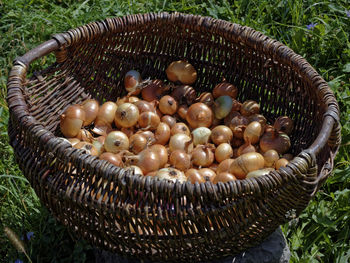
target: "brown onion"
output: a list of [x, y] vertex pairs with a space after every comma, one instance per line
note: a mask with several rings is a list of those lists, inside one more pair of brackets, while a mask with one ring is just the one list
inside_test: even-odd
[[137, 154], [146, 148], [148, 143], [146, 137], [141, 134], [135, 134], [131, 136], [129, 140], [130, 149], [133, 153]]
[[168, 167], [170, 168], [165, 168], [161, 169], [156, 173], [155, 177], [162, 179], [171, 180], [169, 181], [176, 182], [176, 180], [177, 180], [182, 183], [182, 182], [186, 182], [187, 179], [185, 175], [182, 171], [172, 168]]
[[156, 145], [152, 145], [149, 149], [154, 152], [158, 155], [159, 167], [161, 168], [165, 166], [167, 164], [168, 160], [168, 151], [164, 146], [159, 144], [154, 144]]
[[189, 128], [188, 127], [185, 123], [179, 122], [181, 123], [176, 123], [171, 129], [171, 134], [172, 136], [178, 133], [182, 133], [188, 135], [189, 137], [191, 133]]
[[265, 152], [272, 149], [276, 150], [279, 154], [282, 154], [288, 151], [291, 145], [290, 138], [285, 133], [274, 131], [269, 131], [271, 132], [267, 132], [261, 137], [259, 145], [262, 152]]
[[204, 183], [205, 181], [205, 180], [199, 171], [196, 169], [190, 168], [192, 169], [187, 170], [185, 176], [186, 174], [187, 180], [188, 181], [192, 183], [192, 184], [199, 183]]
[[60, 117], [60, 127], [61, 131], [65, 137], [69, 138], [76, 137], [78, 134], [82, 126], [85, 119], [85, 112], [83, 108], [79, 105], [70, 105]]
[[107, 101], [109, 102], [105, 102], [99, 109], [98, 114], [96, 119], [96, 123], [99, 120], [103, 121], [109, 124], [112, 124], [114, 120], [117, 107], [116, 103], [115, 103], [111, 101]]
[[180, 61], [175, 61], [170, 64], [167, 68], [166, 71], [167, 77], [170, 81], [175, 82], [179, 81], [183, 84], [189, 85], [194, 83], [196, 81], [197, 77], [197, 73], [193, 66], [189, 63], [186, 61], [178, 60]]
[[147, 174], [151, 172], [156, 171], [160, 168], [160, 163], [158, 154], [153, 151], [149, 149], [145, 149], [138, 154], [139, 155], [134, 156], [130, 156], [126, 157], [128, 161], [132, 161], [131, 162], [136, 164], [142, 170], [143, 174]]
[[174, 134], [176, 135], [171, 136], [169, 143], [169, 148], [171, 152], [177, 150], [183, 150], [186, 152], [191, 152], [193, 148], [193, 145], [191, 137], [185, 134], [180, 133]]
[[140, 131], [136, 132], [136, 134], [140, 134], [144, 136], [146, 138], [148, 146], [149, 145], [150, 145], [154, 143], [155, 141], [155, 136], [153, 132], [151, 131]]
[[119, 106], [116, 111], [114, 121], [116, 125], [127, 128], [134, 126], [137, 122], [139, 118], [139, 112], [138, 108], [134, 104], [128, 103], [124, 103]]
[[153, 102], [148, 102], [144, 100], [141, 100], [137, 101], [133, 103], [138, 109], [140, 114], [144, 112], [148, 112], [149, 111], [154, 112], [156, 111], [155, 106]]
[[168, 124], [168, 125], [171, 129], [176, 123], [176, 119], [173, 117], [169, 115], [165, 115], [161, 118], [161, 122], [163, 122], [167, 124]]
[[208, 168], [203, 168], [198, 170], [201, 175], [204, 179], [205, 181], [209, 181], [212, 182], [216, 175], [216, 173], [212, 170]]
[[140, 114], [138, 122], [139, 126], [144, 129], [155, 130], [158, 126], [160, 122], [160, 118], [159, 117], [156, 113], [152, 112], [144, 112]]
[[278, 160], [277, 160], [275, 165], [276, 169], [277, 170], [281, 168], [282, 167], [286, 167], [289, 162], [287, 159], [281, 158]]
[[97, 100], [93, 99], [87, 99], [89, 100], [85, 100], [81, 105], [85, 112], [85, 119], [83, 125], [83, 126], [87, 126], [91, 124], [96, 118], [99, 110], [99, 104]]
[[172, 114], [176, 113], [178, 106], [177, 101], [172, 97], [168, 95], [166, 95], [162, 97], [159, 102], [159, 106], [158, 106], [160, 110], [163, 114], [174, 115]]
[[211, 136], [211, 140], [215, 143], [213, 144], [218, 145], [222, 143], [230, 143], [233, 137], [233, 134], [230, 128], [226, 126], [222, 125], [218, 125], [220, 126], [216, 126], [212, 131]]
[[219, 163], [227, 159], [231, 158], [233, 154], [233, 150], [230, 144], [228, 143], [221, 143], [220, 146], [219, 144], [215, 150], [215, 158], [218, 163]]
[[279, 159], [279, 155], [278, 152], [272, 149], [267, 151], [263, 154], [265, 161], [265, 167], [273, 167], [274, 169], [276, 161]]
[[109, 152], [103, 152], [99, 157], [99, 159], [108, 161], [109, 162], [116, 166], [122, 166], [123, 164], [122, 159], [120, 155]]
[[160, 122], [155, 132], [155, 143], [158, 144], [164, 145], [167, 144], [170, 138], [170, 133], [171, 135], [170, 128], [166, 123]]
[[87, 142], [92, 143], [93, 139], [93, 137], [91, 133], [87, 130], [85, 129], [81, 129], [76, 137], [78, 139], [81, 141], [83, 141]]
[[156, 79], [157, 80], [153, 80], [147, 85], [142, 89], [141, 95], [144, 100], [150, 102], [155, 100], [159, 100], [166, 92], [168, 88], [165, 86], [164, 85], [163, 81]]
[[188, 110], [188, 106], [184, 104], [183, 104], [181, 105], [180, 105], [177, 111], [177, 113], [181, 119], [185, 120], [186, 118], [186, 117]]
[[231, 111], [224, 119], [224, 124], [229, 127], [231, 122], [233, 118], [237, 116], [241, 116], [240, 112], [232, 110]]
[[245, 179], [246, 175], [250, 172], [255, 170], [262, 169], [264, 166], [264, 159], [262, 155], [258, 153], [254, 152], [250, 152], [242, 155], [236, 158], [231, 164], [229, 172], [239, 179]]
[[110, 152], [115, 153], [122, 150], [128, 150], [129, 148], [129, 140], [128, 138], [123, 132], [119, 131], [113, 131], [108, 134], [105, 140], [104, 146], [107, 152]]
[[288, 135], [290, 135], [293, 129], [293, 127], [294, 125], [292, 120], [287, 116], [280, 116], [275, 120], [274, 127], [277, 131], [280, 131], [286, 133]]
[[214, 177], [213, 182], [215, 184], [217, 184], [219, 182], [225, 183], [231, 181], [233, 181], [237, 179], [235, 176], [230, 173], [226, 172], [223, 172], [218, 174]]
[[238, 115], [231, 119], [231, 120], [228, 127], [232, 130], [234, 137], [241, 139], [243, 138], [244, 131], [246, 127], [249, 123], [249, 120], [245, 117], [241, 115]]
[[139, 72], [135, 70], [131, 70], [127, 72], [124, 79], [124, 85], [127, 92], [132, 94], [135, 95], [139, 94], [140, 92], [139, 86], [142, 80], [141, 76]]
[[126, 96], [122, 97], [118, 97], [116, 102], [115, 102], [118, 107], [123, 104], [129, 102], [129, 96]]
[[255, 114], [250, 116], [249, 115], [248, 120], [251, 122], [256, 121], [260, 123], [262, 128], [260, 136], [261, 135], [264, 133], [264, 132], [267, 121], [265, 117], [263, 115], [259, 114]]
[[256, 149], [249, 141], [240, 146], [237, 150], [237, 156], [239, 156], [246, 153], [252, 152], [256, 152]]
[[238, 90], [234, 85], [229, 83], [224, 80], [224, 81], [215, 86], [215, 87], [213, 90], [213, 94], [214, 98], [217, 98], [221, 96], [227, 95], [235, 99], [236, 98], [238, 94]]
[[76, 144], [72, 147], [79, 149], [85, 150], [86, 153], [94, 156], [98, 156], [98, 151], [91, 143], [85, 142], [80, 142]]
[[184, 171], [188, 170], [191, 166], [191, 156], [184, 151], [182, 150], [176, 150], [172, 152], [169, 159], [171, 165], [178, 169], [182, 171]]
[[172, 91], [171, 95], [180, 105], [183, 104], [191, 105], [195, 100], [196, 98], [196, 93], [194, 89], [190, 86], [184, 85], [180, 86], [175, 86], [174, 90]]
[[211, 165], [213, 163], [214, 159], [213, 147], [212, 146], [208, 144], [209, 145], [199, 145], [193, 150], [192, 155], [192, 163], [200, 167], [207, 167]]
[[216, 170], [216, 173], [228, 172], [230, 169], [230, 167], [232, 163], [235, 160], [233, 159], [227, 159], [223, 161], [218, 165], [218, 166]]
[[260, 110], [260, 106], [256, 101], [250, 100], [246, 100], [242, 105], [240, 111], [242, 115], [246, 117], [256, 114], [258, 114]]
[[249, 143], [256, 144], [259, 140], [260, 136], [262, 133], [262, 127], [260, 123], [256, 121], [252, 121], [254, 122], [249, 123], [246, 128], [244, 132], [243, 137], [246, 142], [251, 142]]
[[209, 92], [203, 92], [197, 99], [196, 101], [199, 102], [203, 103], [210, 107], [214, 104], [214, 99], [213, 95]]
[[186, 119], [189, 124], [192, 128], [205, 127], [210, 127], [212, 123], [213, 119], [213, 113], [211, 109], [206, 105], [203, 103], [195, 103], [189, 107], [186, 117]]

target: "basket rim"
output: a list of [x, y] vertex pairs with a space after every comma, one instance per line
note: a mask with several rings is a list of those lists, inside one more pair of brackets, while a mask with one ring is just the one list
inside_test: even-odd
[[[136, 184], [145, 190], [152, 191], [152, 182], [157, 182], [155, 187], [164, 188], [169, 192], [175, 191], [179, 195], [193, 194], [199, 191], [203, 195], [218, 198], [217, 193], [230, 189], [231, 195], [235, 196], [244, 192], [256, 191], [261, 192], [265, 180], [270, 180], [268, 187], [263, 189], [268, 191], [276, 187], [278, 183], [286, 180], [284, 175], [288, 174], [300, 178], [300, 174], [295, 176], [295, 169], [302, 172], [315, 163], [317, 153], [325, 146], [335, 126], [339, 124], [339, 108], [334, 94], [326, 82], [306, 60], [289, 48], [276, 40], [270, 38], [252, 28], [209, 17], [179, 13], [170, 13], [164, 12], [158, 13], [137, 14], [105, 19], [99, 22], [93, 22], [54, 36], [50, 39], [20, 57], [16, 58], [8, 80], [8, 102], [11, 115], [21, 122], [25, 122], [27, 128], [33, 131], [40, 129], [44, 135], [38, 139], [53, 148], [57, 147], [60, 154], [78, 151], [81, 157], [85, 157], [82, 150], [71, 149], [67, 146], [61, 148], [56, 145], [66, 144], [60, 140], [55, 135], [40, 124], [30, 115], [23, 95], [20, 91], [30, 64], [35, 60], [52, 52], [68, 46], [82, 38], [90, 39], [92, 27], [99, 34], [103, 34], [107, 31], [113, 33], [126, 27], [131, 28], [141, 23], [155, 23], [170, 22], [179, 23], [187, 28], [206, 30], [224, 37], [231, 38], [253, 48], [262, 47], [263, 51], [270, 54], [275, 58], [284, 63], [297, 69], [299, 74], [310, 82], [310, 85], [314, 85], [327, 106], [327, 110], [324, 115], [322, 127], [318, 135], [312, 144], [304, 150], [285, 168], [271, 172], [266, 177], [253, 178], [224, 183], [213, 184], [208, 182], [199, 184], [172, 182], [160, 182], [159, 179], [136, 176], [121, 168], [115, 169], [106, 169], [114, 167], [111, 163], [102, 166], [107, 170], [117, 172], [117, 176], [103, 174], [104, 179], [115, 181], [122, 184], [137, 177]], [[12, 88], [24, 110], [21, 112], [12, 110], [19, 105], [11, 102], [10, 98], [13, 94], [9, 92]], [[91, 162], [102, 161], [95, 158], [81, 158], [85, 167], [97, 166]], [[319, 173], [314, 183], [321, 181], [327, 175]], [[334, 156], [338, 150], [339, 145], [335, 145], [334, 150]], [[302, 180], [308, 181], [305, 175]]]

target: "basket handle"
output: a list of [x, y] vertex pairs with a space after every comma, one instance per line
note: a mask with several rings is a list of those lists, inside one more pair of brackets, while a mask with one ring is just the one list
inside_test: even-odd
[[52, 52], [58, 49], [59, 49], [59, 44], [55, 39], [51, 39], [39, 45], [22, 56], [15, 59], [15, 62], [18, 62], [23, 64], [28, 68], [30, 64], [31, 63], [35, 60]]

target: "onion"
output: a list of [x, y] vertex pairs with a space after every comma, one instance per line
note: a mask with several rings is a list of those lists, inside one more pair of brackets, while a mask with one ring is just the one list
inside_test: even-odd
[[85, 119], [83, 125], [83, 126], [87, 126], [91, 124], [96, 118], [99, 110], [99, 104], [97, 100], [93, 99], [87, 99], [89, 100], [85, 100], [81, 105], [85, 112]]
[[222, 143], [230, 143], [233, 137], [233, 133], [232, 133], [231, 129], [226, 126], [222, 125], [219, 125], [213, 129], [211, 135], [211, 140], [215, 143], [213, 144], [218, 145]]
[[215, 101], [213, 110], [216, 118], [218, 119], [222, 119], [226, 117], [231, 112], [233, 104], [232, 98], [229, 96], [228, 96], [224, 95], [226, 96], [221, 96], [216, 99]]
[[141, 134], [135, 134], [131, 136], [129, 140], [130, 148], [131, 151], [135, 154], [137, 154], [143, 150], [147, 147], [148, 142], [146, 138], [146, 137]]
[[189, 85], [194, 83], [196, 81], [197, 77], [197, 73], [193, 66], [189, 63], [186, 61], [178, 60], [180, 61], [175, 61], [173, 62], [167, 67], [166, 72], [167, 77], [170, 81], [175, 82], [179, 81], [183, 84]]
[[236, 180], [236, 177], [230, 173], [226, 172], [224, 172], [217, 174], [213, 179], [213, 183], [216, 184], [219, 182], [225, 183], [227, 182]]
[[247, 174], [246, 179], [256, 177], [258, 177], [269, 174], [271, 170], [272, 171], [276, 169], [270, 168], [264, 168], [266, 169], [261, 169], [250, 172]]
[[211, 109], [203, 103], [195, 103], [189, 107], [186, 117], [186, 119], [189, 124], [192, 128], [205, 127], [210, 127], [212, 123], [213, 119], [213, 113]]
[[87, 142], [92, 143], [93, 139], [93, 137], [91, 133], [87, 130], [85, 129], [81, 129], [76, 137], [78, 139], [81, 141], [83, 141]]
[[267, 132], [261, 137], [259, 145], [260, 145], [260, 149], [264, 152], [265, 152], [272, 149], [276, 150], [279, 154], [283, 154], [283, 153], [287, 152], [291, 145], [290, 138], [285, 133], [274, 131], [269, 131], [271, 132]]
[[231, 142], [232, 147], [239, 147], [245, 143], [244, 140], [237, 138], [233, 137], [232, 141]]
[[232, 163], [235, 160], [233, 159], [227, 159], [223, 161], [218, 165], [218, 166], [216, 170], [216, 173], [228, 172], [230, 169], [230, 167]]
[[144, 112], [140, 114], [138, 122], [139, 126], [144, 129], [155, 130], [158, 126], [160, 122], [160, 118], [159, 117], [156, 113], [152, 112]]
[[212, 170], [208, 168], [203, 168], [199, 170], [199, 172], [204, 179], [206, 181], [210, 181], [212, 182], [216, 175], [216, 173]]
[[98, 151], [91, 143], [85, 142], [80, 142], [76, 144], [72, 147], [79, 149], [85, 150], [86, 153], [94, 156], [98, 156]]
[[60, 117], [60, 128], [63, 135], [68, 138], [76, 137], [78, 134], [82, 126], [85, 119], [85, 112], [83, 108], [79, 105], [70, 105]]
[[154, 144], [156, 145], [152, 145], [149, 149], [154, 152], [158, 156], [159, 166], [161, 168], [165, 166], [167, 164], [168, 160], [168, 151], [164, 146], [159, 144]]
[[94, 133], [102, 136], [106, 136], [108, 133], [112, 131], [112, 129], [111, 124], [108, 123], [103, 120], [99, 120], [97, 119], [94, 124], [94, 127], [92, 131]]
[[192, 163], [195, 165], [202, 167], [207, 167], [211, 165], [213, 163], [214, 159], [213, 148], [212, 146], [208, 144], [209, 145], [199, 145], [193, 150], [192, 155]]
[[240, 111], [242, 115], [246, 117], [256, 114], [258, 114], [260, 110], [260, 105], [256, 102], [252, 100], [246, 100], [242, 105]]
[[213, 94], [214, 98], [218, 98], [218, 97], [226, 95], [229, 96], [234, 99], [236, 98], [238, 93], [238, 89], [232, 84], [229, 83], [224, 80], [224, 81], [215, 86], [215, 87], [213, 90]]
[[[73, 146], [80, 142], [80, 140], [76, 138], [69, 138], [68, 140], [71, 145]], [[67, 140], [64, 138], [63, 138], [63, 139]]]
[[274, 169], [276, 161], [279, 159], [279, 155], [278, 152], [272, 149], [267, 151], [263, 154], [265, 161], [265, 167], [273, 167]]
[[129, 138], [133, 135], [135, 131], [134, 127], [131, 127], [127, 128], [123, 127], [119, 130], [126, 134], [128, 138]]
[[118, 131], [111, 131], [107, 136], [105, 140], [104, 146], [107, 152], [110, 152], [115, 153], [121, 150], [128, 150], [129, 148], [129, 140], [127, 136], [122, 132]]
[[131, 94], [136, 95], [140, 93], [140, 91], [139, 86], [142, 80], [141, 76], [139, 72], [135, 70], [131, 70], [127, 72], [124, 79], [124, 85], [127, 92]]
[[278, 160], [277, 159], [275, 166], [276, 166], [276, 170], [280, 169], [282, 167], [286, 167], [289, 162], [287, 159], [282, 158]]
[[172, 91], [171, 96], [180, 104], [185, 104], [190, 105], [195, 101], [196, 97], [196, 93], [194, 89], [190, 86], [184, 85], [180, 86], [175, 86], [174, 90]]
[[124, 103], [119, 106], [116, 111], [114, 121], [116, 125], [127, 128], [134, 126], [137, 122], [139, 118], [139, 112], [138, 108], [134, 104], [128, 103]]
[[134, 175], [139, 175], [143, 176], [143, 173], [141, 169], [139, 169], [141, 168], [135, 165], [132, 165], [124, 169], [128, 170], [132, 170]]
[[237, 116], [241, 116], [240, 112], [232, 110], [231, 111], [224, 119], [224, 123], [226, 126], [230, 126], [230, 124], [233, 118]]
[[230, 123], [229, 123], [228, 127], [232, 130], [234, 137], [241, 139], [243, 138], [244, 131], [246, 127], [249, 123], [249, 121], [246, 117], [239, 115], [231, 119]]
[[284, 154], [283, 153], [282, 158], [289, 160], [287, 161], [291, 161], [294, 157], [292, 154], [288, 153]]
[[128, 96], [128, 101], [129, 103], [133, 103], [133, 104], [140, 100], [138, 97], [134, 96], [130, 96], [129, 98]]
[[147, 85], [143, 88], [141, 94], [143, 99], [146, 101], [150, 102], [155, 100], [159, 100], [166, 92], [168, 88], [166, 85], [165, 87], [163, 81], [156, 79], [157, 80], [153, 80]]
[[252, 152], [256, 152], [256, 149], [249, 141], [240, 146], [237, 150], [237, 156], [239, 156], [246, 153]]
[[209, 128], [203, 127], [199, 127], [192, 131], [192, 134], [194, 146], [196, 146], [199, 144], [203, 144], [203, 145], [208, 143], [211, 134], [211, 130]]
[[129, 97], [127, 96], [123, 96], [125, 97], [118, 97], [116, 102], [115, 102], [117, 106], [118, 107], [123, 104], [129, 102]]
[[109, 152], [103, 152], [99, 157], [99, 159], [108, 161], [114, 165], [119, 167], [123, 165], [122, 159], [120, 155]]
[[210, 107], [214, 104], [214, 99], [213, 95], [209, 92], [203, 92], [197, 99], [196, 101], [199, 102], [203, 103]]
[[256, 121], [253, 121], [247, 126], [244, 132], [243, 137], [246, 142], [251, 142], [249, 143], [256, 144], [259, 140], [260, 136], [262, 133], [262, 127], [260, 123]]
[[213, 170], [216, 174], [217, 169], [219, 165], [218, 163], [212, 163], [209, 167], [209, 169]]
[[256, 121], [260, 123], [262, 128], [260, 136], [261, 135], [262, 135], [265, 129], [265, 128], [267, 121], [265, 117], [263, 115], [259, 114], [256, 114], [249, 116], [248, 119], [250, 122]]
[[169, 148], [171, 152], [177, 150], [183, 150], [186, 152], [191, 152], [193, 148], [193, 145], [191, 137], [188, 136], [188, 135], [180, 133], [179, 133], [172, 136], [171, 137], [169, 143]]
[[178, 106], [177, 101], [172, 97], [168, 95], [166, 95], [161, 98], [159, 102], [159, 107], [160, 111], [164, 114], [172, 115], [175, 113], [176, 113]]
[[143, 174], [147, 174], [154, 171], [158, 170], [160, 167], [159, 156], [153, 151], [149, 149], [145, 149], [138, 154], [139, 155], [133, 156], [127, 156], [126, 158], [128, 162], [130, 162], [134, 163], [142, 170]]
[[154, 112], [156, 111], [154, 103], [145, 101], [146, 100], [140, 100], [138, 101], [137, 101], [133, 103], [138, 109], [140, 114], [144, 112], [148, 112], [149, 111]]
[[223, 161], [232, 157], [233, 153], [233, 151], [231, 145], [227, 143], [221, 143], [215, 150], [215, 158], [218, 163], [222, 162]]
[[260, 169], [264, 167], [264, 159], [262, 155], [258, 153], [254, 152], [250, 152], [242, 155], [235, 159], [234, 160], [231, 165], [230, 168], [229, 172], [239, 179], [245, 179], [246, 176], [249, 172]]
[[185, 120], [186, 118], [186, 117], [188, 110], [188, 106], [184, 104], [183, 104], [181, 105], [180, 105], [177, 111], [177, 113], [181, 119]]
[[98, 152], [98, 156], [99, 156], [105, 151], [103, 143], [102, 143], [98, 140], [97, 139], [93, 139], [92, 141], [92, 145], [96, 148]]
[[155, 136], [153, 132], [151, 131], [140, 131], [136, 132], [136, 134], [140, 134], [144, 136], [145, 137], [147, 141], [147, 145], [150, 145], [154, 143], [155, 141]]
[[185, 171], [191, 167], [191, 156], [184, 151], [182, 150], [176, 150], [171, 153], [170, 158], [169, 160], [171, 165], [178, 169], [182, 171]]
[[181, 171], [174, 168], [172, 168], [168, 167], [170, 168], [165, 168], [161, 169], [156, 173], [155, 177], [159, 178], [160, 179], [164, 179], [169, 180], [173, 182], [176, 182], [177, 179], [180, 183], [186, 182], [187, 179], [184, 173]]
[[188, 181], [192, 183], [192, 184], [199, 183], [204, 183], [205, 181], [205, 180], [199, 171], [196, 169], [190, 168], [192, 169], [187, 170], [185, 176], [186, 174], [187, 180]]
[[106, 102], [99, 108], [98, 114], [96, 119], [96, 123], [98, 121], [103, 121], [109, 124], [112, 124], [114, 120], [116, 111], [117, 110], [117, 106], [114, 102], [110, 101]]
[[181, 123], [176, 123], [171, 129], [171, 134], [172, 136], [178, 133], [182, 133], [188, 135], [189, 137], [191, 133], [189, 128], [188, 127], [185, 123], [179, 122]]
[[169, 115], [165, 115], [161, 118], [161, 122], [163, 122], [167, 124], [168, 124], [168, 125], [171, 129], [176, 123], [176, 119], [173, 117]]
[[171, 131], [169, 126], [166, 123], [160, 122], [155, 132], [155, 143], [158, 144], [164, 145], [167, 144], [170, 138]]
[[280, 116], [275, 120], [274, 127], [277, 131], [280, 131], [286, 133], [288, 135], [290, 135], [293, 129], [293, 121], [287, 116]]

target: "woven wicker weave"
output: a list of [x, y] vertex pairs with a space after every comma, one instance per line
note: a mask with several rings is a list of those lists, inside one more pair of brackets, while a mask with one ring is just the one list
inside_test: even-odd
[[[331, 172], [340, 141], [339, 109], [334, 95], [323, 79], [304, 59], [282, 44], [250, 28], [210, 18], [176, 13], [133, 15], [96, 22], [59, 34], [16, 60], [8, 80], [8, 101], [10, 112], [9, 131], [10, 141], [21, 169], [42, 201], [50, 210], [76, 237], [85, 239], [96, 246], [125, 255], [144, 259], [181, 261], [208, 260], [238, 253], [259, 243], [280, 225], [299, 215]], [[199, 184], [167, 182], [148, 177], [140, 177], [75, 149], [59, 138], [59, 116], [68, 105], [93, 97], [102, 102], [124, 95], [123, 76], [129, 69], [137, 69], [146, 77], [166, 79], [165, 70], [169, 62], [185, 58], [198, 70], [198, 79], [193, 87], [200, 92], [210, 90], [224, 77], [239, 88], [238, 100], [254, 99], [260, 103], [262, 112], [270, 122], [278, 116], [288, 114], [295, 122], [295, 128], [291, 136], [293, 153], [298, 156], [286, 167], [262, 177], [236, 181], [214, 185], [210, 182]], [[55, 54], [56, 62], [49, 67], [33, 74], [28, 73], [31, 62], [51, 53]]]

